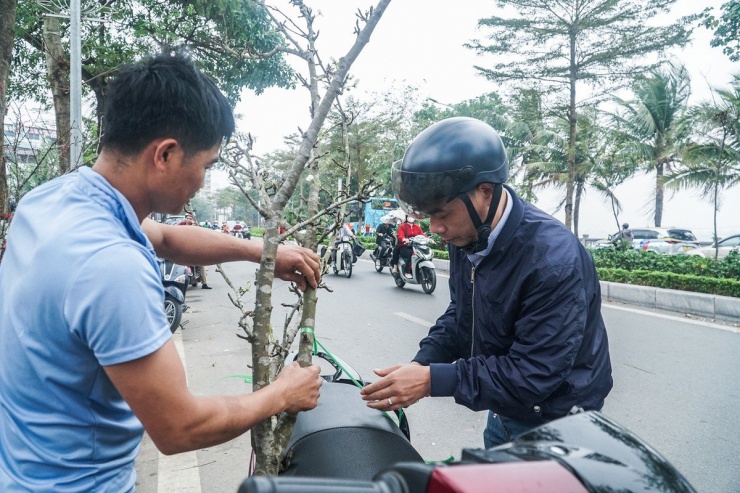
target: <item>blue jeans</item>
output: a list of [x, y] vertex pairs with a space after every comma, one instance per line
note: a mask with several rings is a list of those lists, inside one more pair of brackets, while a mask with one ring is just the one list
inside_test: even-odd
[[483, 433], [484, 445], [486, 449], [510, 442], [521, 435], [542, 424], [521, 421], [499, 415], [489, 411], [487, 425]]

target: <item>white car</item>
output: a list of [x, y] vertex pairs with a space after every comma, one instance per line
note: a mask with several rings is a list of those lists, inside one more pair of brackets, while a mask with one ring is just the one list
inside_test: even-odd
[[725, 257], [732, 251], [740, 253], [740, 234], [721, 239], [715, 247], [715, 245], [698, 248], [685, 252], [689, 255], [699, 256], [707, 258], [715, 258], [715, 251], [719, 260]]
[[686, 253], [699, 247], [700, 243], [691, 231], [687, 229], [675, 228], [662, 228], [648, 227], [646, 228], [636, 228], [632, 229], [634, 237], [633, 246], [635, 249], [665, 254], [671, 254]]
[[[696, 238], [690, 230], [677, 228], [665, 228], [644, 227], [632, 229], [634, 239], [632, 245], [634, 249], [665, 254], [670, 254], [687, 253], [699, 247], [700, 245]], [[589, 247], [595, 249], [606, 248], [613, 248], [614, 246], [612, 239], [619, 237], [619, 231], [606, 239], [598, 240]]]

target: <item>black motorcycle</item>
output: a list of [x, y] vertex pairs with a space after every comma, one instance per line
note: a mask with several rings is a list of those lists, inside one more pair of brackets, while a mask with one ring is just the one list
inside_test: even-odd
[[185, 304], [185, 296], [190, 278], [187, 267], [174, 263], [169, 260], [159, 258], [158, 261], [160, 269], [161, 277], [165, 293], [164, 310], [172, 333], [174, 333], [180, 324]]
[[393, 235], [385, 235], [380, 241], [375, 251], [369, 255], [374, 262], [375, 270], [380, 273], [381, 273], [384, 267], [390, 268], [393, 255], [393, 250], [397, 241]]
[[336, 364], [337, 372], [321, 388], [321, 395], [315, 409], [298, 414], [292, 436], [282, 458], [280, 477], [248, 477], [239, 488], [238, 493], [299, 493], [331, 492], [358, 493], [414, 493], [453, 492], [523, 493], [527, 492], [570, 493], [638, 492], [648, 493], [695, 493], [694, 489], [680, 473], [654, 449], [626, 429], [597, 412], [581, 412], [547, 423], [528, 432], [512, 442], [489, 449], [463, 449], [460, 460], [453, 463], [426, 463], [411, 445], [404, 413], [398, 424], [384, 413], [368, 408], [359, 395], [360, 389], [342, 378], [343, 365]]

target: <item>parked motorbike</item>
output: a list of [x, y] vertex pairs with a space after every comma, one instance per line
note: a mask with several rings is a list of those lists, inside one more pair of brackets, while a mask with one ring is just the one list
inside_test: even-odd
[[377, 248], [377, 255], [371, 252], [370, 257], [374, 261], [375, 270], [380, 273], [384, 267], [390, 267], [396, 241], [394, 236], [386, 235], [379, 244]]
[[[694, 488], [670, 463], [651, 447], [629, 431], [597, 412], [582, 412], [547, 423], [524, 434], [514, 441], [487, 450], [478, 448], [463, 449], [460, 460], [452, 463], [426, 463], [411, 444], [405, 414], [397, 412], [398, 425], [385, 414], [367, 407], [360, 397], [358, 387], [349, 384], [344, 371], [346, 364], [338, 363], [333, 375], [322, 376], [327, 382], [322, 386], [317, 408], [297, 415], [293, 433], [282, 457], [280, 475], [276, 477], [249, 476], [241, 485], [237, 493], [299, 493], [332, 492], [359, 493], [470, 493], [484, 491], [491, 493], [602, 493], [619, 491], [649, 493], [695, 493]], [[362, 386], [367, 384], [357, 375], [354, 379]]]
[[433, 261], [433, 251], [429, 245], [433, 241], [429, 238], [421, 234], [410, 239], [410, 245], [412, 250], [411, 261], [411, 278], [404, 276], [403, 272], [406, 272], [406, 262], [403, 258], [399, 258], [399, 268], [398, 273], [393, 273], [396, 285], [402, 289], [406, 283], [413, 284], [420, 284], [425, 293], [430, 294], [436, 289], [436, 273]]
[[164, 308], [170, 328], [171, 332], [174, 333], [180, 324], [184, 308], [185, 296], [190, 279], [188, 272], [188, 267], [176, 264], [168, 260], [159, 258], [158, 261], [165, 294]]

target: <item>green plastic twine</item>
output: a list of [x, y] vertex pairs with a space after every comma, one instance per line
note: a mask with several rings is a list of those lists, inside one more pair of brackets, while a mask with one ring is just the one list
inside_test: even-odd
[[223, 377], [217, 380], [212, 384], [210, 388], [213, 388], [216, 384], [225, 379], [232, 378], [237, 378], [243, 380], [244, 383], [247, 384], [253, 383], [253, 377], [250, 375], [241, 375], [235, 374], [237, 375], [231, 375]]
[[[363, 387], [362, 383], [358, 382], [351, 374], [328, 350], [328, 349], [315, 338], [314, 339], [315, 343], [319, 345], [321, 348], [331, 359], [350, 379], [358, 388], [362, 389]], [[399, 421], [403, 416], [404, 412], [402, 408], [397, 411], [399, 412], [398, 417]], [[389, 419], [395, 423], [395, 421], [387, 412], [383, 411], [383, 414]]]
[[313, 336], [313, 355], [317, 355], [317, 341], [315, 335], [314, 329], [313, 329], [309, 327], [303, 327], [299, 330], [303, 333], [311, 334]]

